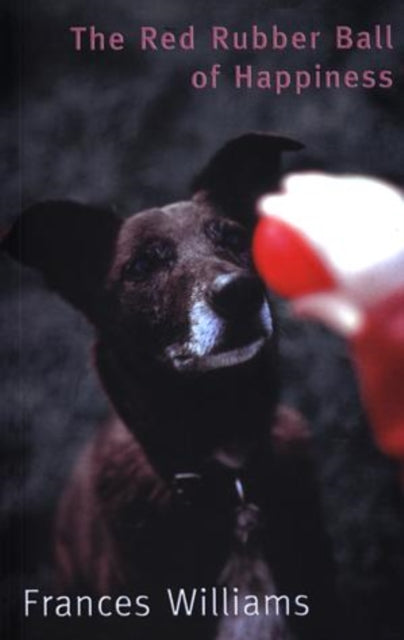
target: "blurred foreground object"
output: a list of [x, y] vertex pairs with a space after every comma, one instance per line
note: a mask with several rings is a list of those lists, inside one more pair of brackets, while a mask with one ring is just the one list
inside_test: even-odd
[[257, 269], [268, 285], [279, 294], [290, 299], [296, 314], [320, 320], [346, 337], [349, 341], [360, 384], [362, 396], [370, 417], [378, 447], [401, 463], [403, 486], [404, 482], [404, 201], [400, 191], [381, 181], [361, 176], [333, 176], [317, 173], [289, 175], [284, 181], [281, 193], [262, 198], [257, 206], [261, 215], [254, 237], [253, 252]]

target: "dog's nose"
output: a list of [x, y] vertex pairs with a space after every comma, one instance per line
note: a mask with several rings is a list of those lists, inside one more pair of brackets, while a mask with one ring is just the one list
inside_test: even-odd
[[216, 277], [212, 284], [210, 295], [210, 304], [215, 311], [224, 318], [229, 318], [234, 316], [234, 314], [249, 315], [256, 313], [261, 307], [264, 301], [264, 294], [262, 285], [260, 281], [257, 277], [246, 274], [221, 274]]

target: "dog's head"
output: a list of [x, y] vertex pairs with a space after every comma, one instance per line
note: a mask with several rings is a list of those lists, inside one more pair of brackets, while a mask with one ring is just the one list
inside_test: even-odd
[[101, 339], [110, 346], [128, 366], [153, 366], [180, 373], [198, 373], [237, 366], [254, 358], [271, 340], [273, 333], [273, 317], [265, 291], [254, 271], [250, 255], [250, 237], [254, 222], [254, 203], [257, 197], [278, 187], [281, 151], [301, 148], [299, 144], [286, 138], [256, 134], [248, 134], [230, 142], [218, 152], [194, 181], [192, 199], [135, 214], [124, 220], [120, 219], [111, 211], [70, 202], [49, 202], [36, 205], [22, 214], [3, 244], [13, 256], [41, 271], [49, 284], [88, 316], [95, 326]]

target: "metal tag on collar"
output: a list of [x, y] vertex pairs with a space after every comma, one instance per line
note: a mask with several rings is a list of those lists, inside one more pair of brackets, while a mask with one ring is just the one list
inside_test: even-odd
[[234, 483], [235, 481], [235, 487], [237, 496], [239, 500], [240, 504], [245, 504], [245, 493], [244, 486], [242, 480], [238, 477], [236, 477]]
[[251, 534], [255, 532], [260, 527], [261, 521], [261, 512], [259, 507], [252, 503], [244, 503], [237, 508], [236, 513], [236, 519], [235, 536], [244, 546], [249, 541]]
[[243, 544], [247, 544], [250, 537], [251, 533], [255, 531], [260, 525], [261, 516], [259, 507], [251, 502], [247, 503], [244, 486], [242, 481], [239, 477], [235, 477], [235, 487], [237, 496], [239, 500], [239, 505], [236, 510], [236, 525], [235, 534], [237, 539]]

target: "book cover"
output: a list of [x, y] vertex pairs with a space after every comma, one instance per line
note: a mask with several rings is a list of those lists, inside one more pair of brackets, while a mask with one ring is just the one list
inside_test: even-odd
[[404, 634], [404, 507], [396, 461], [377, 448], [346, 341], [318, 322], [296, 318], [285, 300], [265, 289], [252, 264], [251, 245], [259, 197], [278, 191], [284, 174], [305, 171], [371, 176], [402, 190], [404, 20], [401, 2], [249, 1], [189, 3], [182, 0], [19, 2], [2, 10], [4, 160], [2, 164], [1, 247], [2, 581], [2, 638], [40, 639], [75, 638], [158, 640], [163, 637], [229, 640], [318, 640], [333, 639], [399, 640]]

